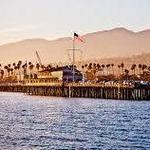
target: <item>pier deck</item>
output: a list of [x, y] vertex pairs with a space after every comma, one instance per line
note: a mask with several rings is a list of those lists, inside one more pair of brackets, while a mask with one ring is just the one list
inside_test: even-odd
[[19, 92], [26, 93], [30, 95], [52, 96], [61, 97], [76, 97], [81, 98], [79, 97], [86, 98], [93, 98], [110, 99], [129, 100], [150, 100], [150, 87], [146, 87], [138, 88], [126, 86], [105, 86], [96, 84], [91, 85], [85, 84], [65, 84], [51, 85], [18, 85], [11, 84], [9, 85], [0, 85], [0, 91], [3, 92]]

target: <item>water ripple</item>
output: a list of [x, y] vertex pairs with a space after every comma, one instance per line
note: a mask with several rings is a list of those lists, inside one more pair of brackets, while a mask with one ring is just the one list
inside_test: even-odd
[[55, 149], [108, 149], [112, 150], [121, 149], [132, 149], [141, 150], [150, 149], [150, 103], [147, 101], [125, 101], [111, 100], [89, 99], [77, 99], [75, 98], [71, 99], [48, 97], [29, 96], [21, 94], [15, 93], [0, 93], [0, 149], [17, 150], [28, 150]]

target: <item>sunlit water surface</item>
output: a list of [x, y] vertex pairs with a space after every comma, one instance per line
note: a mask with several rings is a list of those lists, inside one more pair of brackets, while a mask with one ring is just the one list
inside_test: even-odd
[[0, 93], [0, 149], [19, 150], [28, 150], [33, 149], [37, 150], [46, 149], [87, 149], [135, 149], [150, 149], [150, 102], [146, 101], [127, 101], [107, 100], [93, 99], [73, 98], [75, 99], [64, 98], [44, 97], [32, 96], [16, 93]]

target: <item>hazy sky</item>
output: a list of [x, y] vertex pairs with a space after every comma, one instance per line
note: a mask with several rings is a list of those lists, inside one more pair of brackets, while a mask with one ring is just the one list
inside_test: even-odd
[[24, 39], [27, 38], [41, 38], [52, 39], [63, 36], [72, 36], [72, 32], [76, 31], [81, 34], [84, 34], [88, 32], [92, 32], [105, 29], [110, 29], [116, 27], [125, 27], [132, 30], [137, 31], [145, 29], [150, 29], [150, 0], [0, 0], [0, 44]]

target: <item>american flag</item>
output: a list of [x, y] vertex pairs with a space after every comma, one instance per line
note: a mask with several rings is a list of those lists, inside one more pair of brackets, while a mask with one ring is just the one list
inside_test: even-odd
[[74, 40], [79, 40], [81, 42], [85, 42], [83, 38], [80, 36], [78, 36], [80, 35], [74, 32]]

